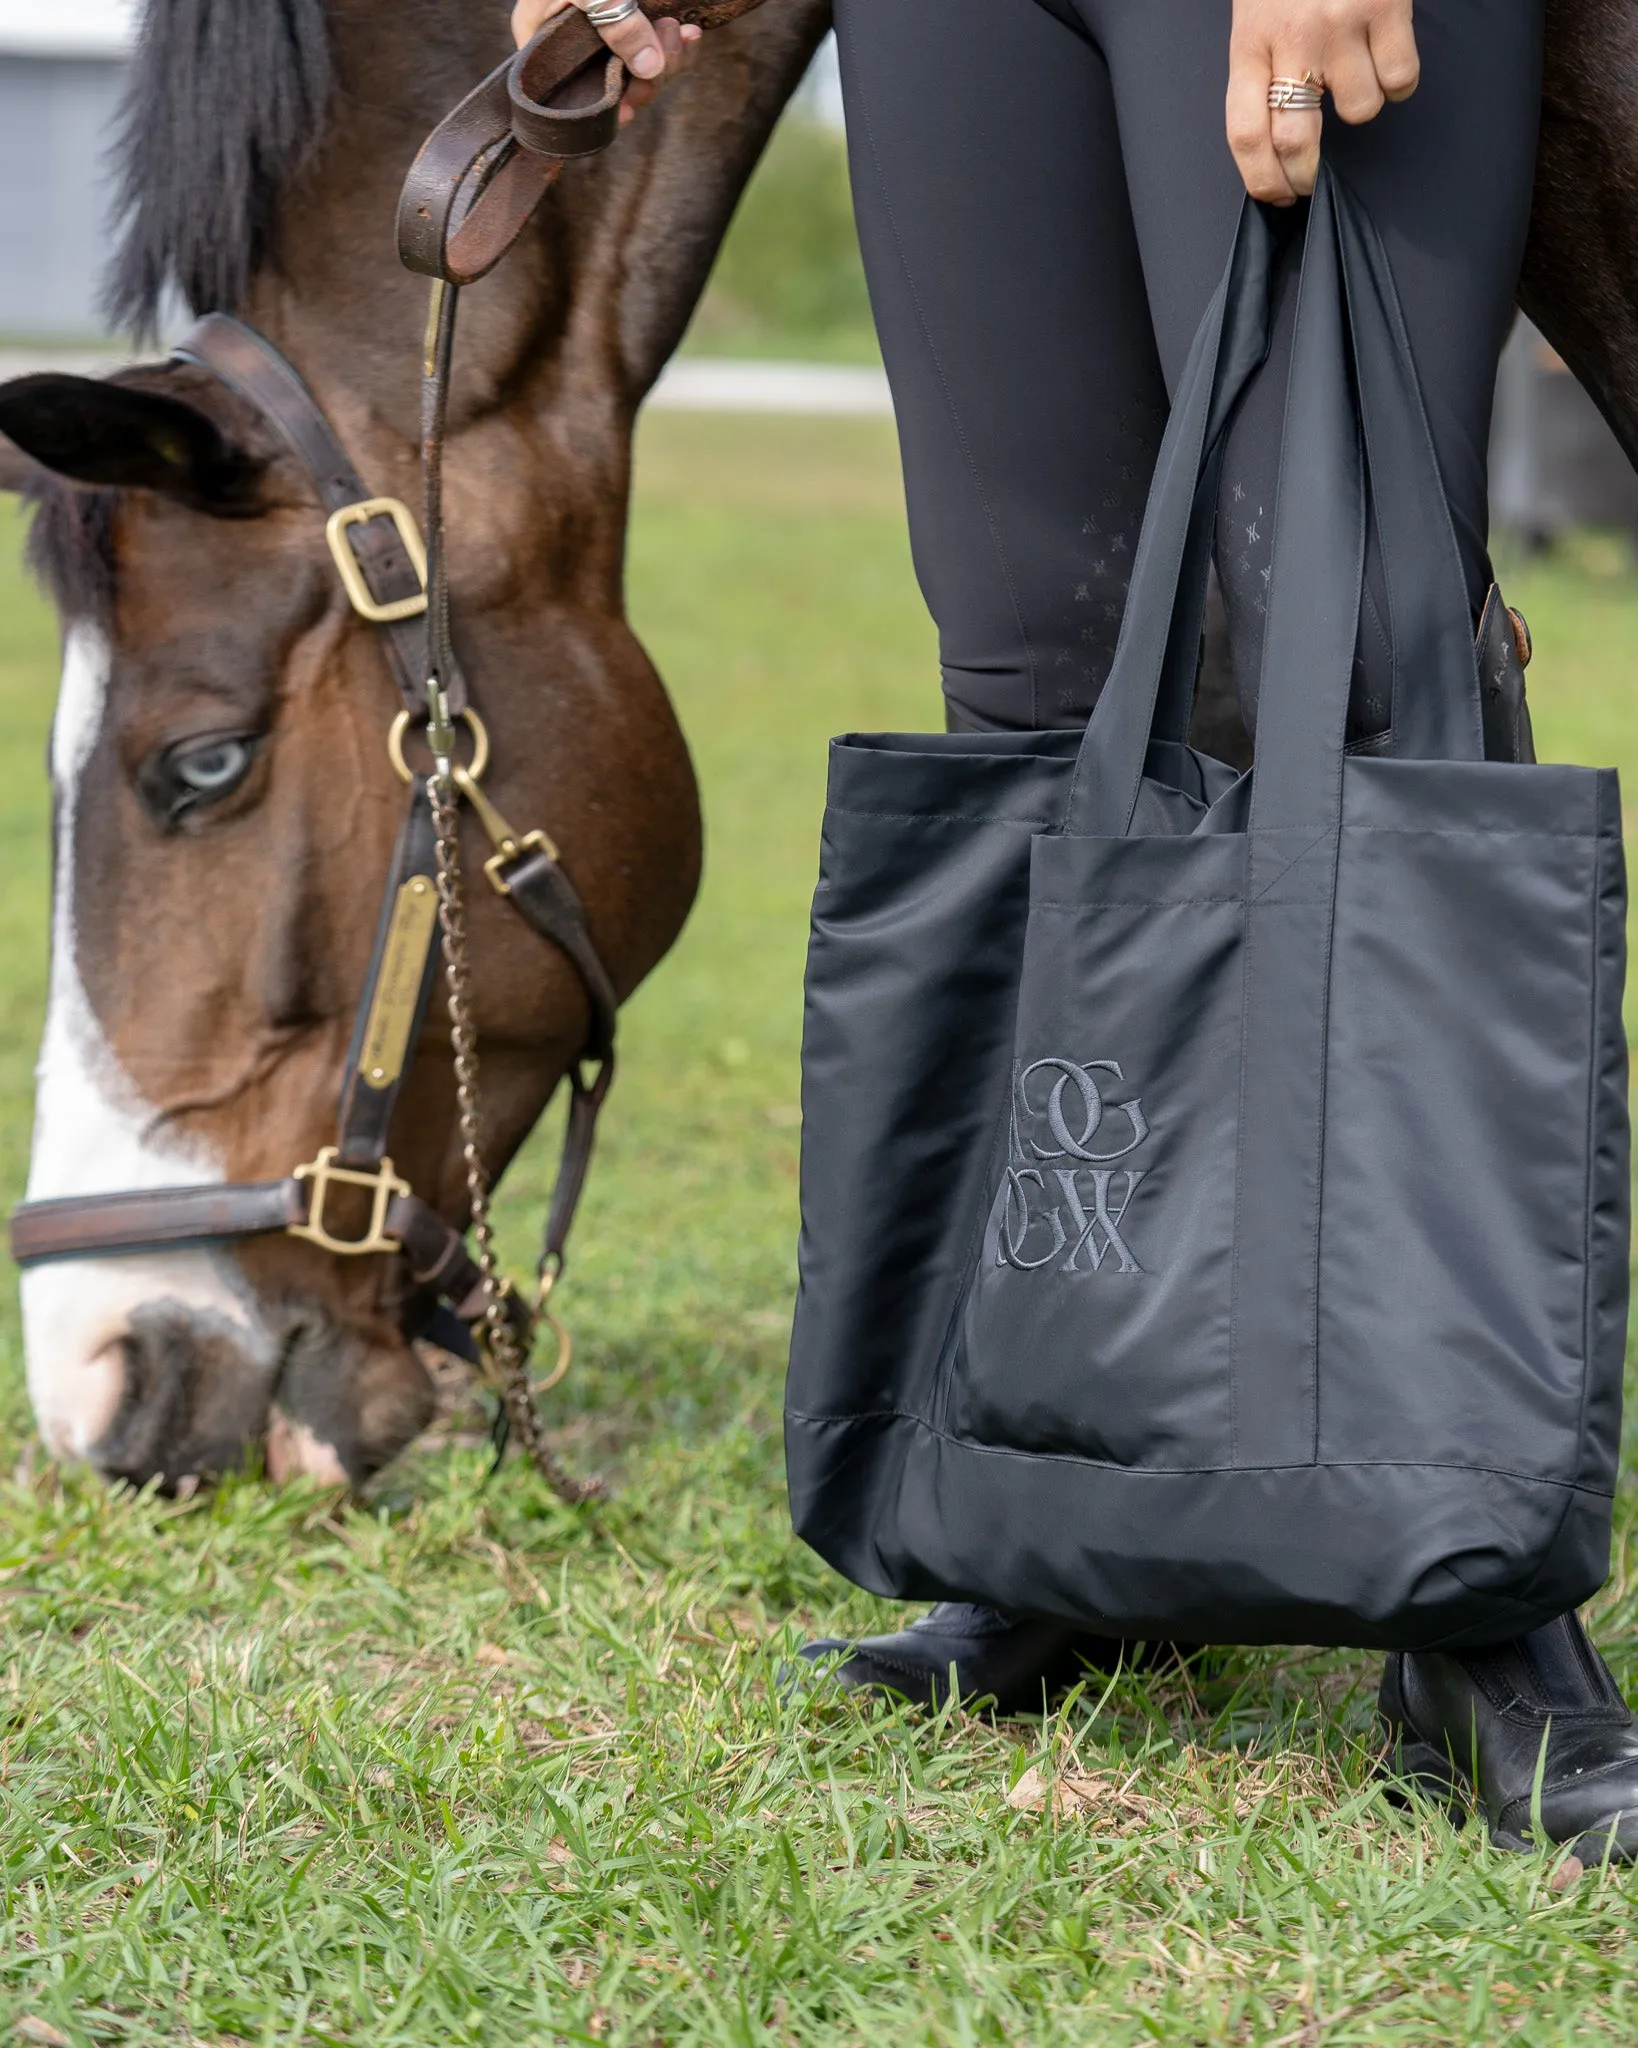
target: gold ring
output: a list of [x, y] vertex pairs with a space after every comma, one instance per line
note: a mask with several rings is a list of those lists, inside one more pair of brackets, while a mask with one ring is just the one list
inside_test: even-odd
[[[470, 729], [473, 741], [473, 759], [465, 772], [474, 783], [480, 781], [487, 767], [490, 751], [487, 729], [476, 711], [469, 707], [456, 714]], [[406, 708], [397, 714], [389, 731], [388, 744], [389, 758], [400, 779], [406, 784], [412, 783], [413, 775], [405, 759], [404, 742], [412, 723], [412, 714]]]

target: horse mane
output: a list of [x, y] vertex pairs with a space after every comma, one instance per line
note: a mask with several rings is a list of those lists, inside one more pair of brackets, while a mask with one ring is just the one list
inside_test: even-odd
[[113, 154], [115, 188], [120, 194], [117, 244], [104, 289], [104, 305], [117, 326], [152, 338], [172, 294], [179, 294], [194, 314], [238, 311], [276, 233], [280, 193], [321, 132], [333, 84], [324, 0], [147, 0], [125, 94]]
[[[114, 325], [150, 342], [177, 296], [195, 313], [238, 310], [276, 232], [280, 195], [321, 132], [333, 85], [324, 0], [145, 0], [137, 45], [124, 92], [111, 162], [118, 201], [115, 245], [104, 283], [103, 304]], [[41, 470], [29, 478], [21, 494], [33, 511], [26, 558], [66, 619], [110, 620], [115, 596], [114, 520], [119, 492], [72, 485]]]
[[88, 621], [107, 629], [112, 622], [116, 593], [116, 563], [112, 529], [119, 495], [113, 490], [72, 485], [39, 469], [22, 490], [23, 502], [33, 509], [26, 551], [27, 566], [55, 603], [63, 622]]

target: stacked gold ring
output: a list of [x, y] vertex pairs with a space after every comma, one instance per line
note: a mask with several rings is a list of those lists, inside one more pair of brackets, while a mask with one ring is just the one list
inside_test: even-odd
[[1322, 81], [1316, 80], [1310, 71], [1301, 80], [1278, 76], [1271, 81], [1268, 91], [1268, 104], [1271, 110], [1287, 112], [1310, 112], [1320, 110], [1323, 102], [1324, 86]]

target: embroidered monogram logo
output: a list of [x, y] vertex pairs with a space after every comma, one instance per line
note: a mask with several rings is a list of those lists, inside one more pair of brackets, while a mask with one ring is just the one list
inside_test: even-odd
[[1044, 1058], [1016, 1070], [1010, 1112], [1009, 1160], [999, 1200], [996, 1263], [1028, 1272], [1057, 1264], [1058, 1272], [1101, 1271], [1109, 1259], [1119, 1273], [1140, 1274], [1144, 1271], [1125, 1237], [1125, 1218], [1146, 1169], [1113, 1165], [1134, 1153], [1150, 1135], [1140, 1098], [1109, 1100], [1107, 1075], [1124, 1087], [1123, 1071], [1115, 1061]]

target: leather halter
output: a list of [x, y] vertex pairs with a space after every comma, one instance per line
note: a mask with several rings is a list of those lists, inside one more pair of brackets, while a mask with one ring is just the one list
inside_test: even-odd
[[[399, 247], [405, 265], [436, 280], [424, 381], [422, 452], [427, 484], [427, 546], [401, 502], [371, 496], [300, 375], [263, 335], [224, 314], [205, 315], [176, 348], [176, 357], [205, 368], [260, 413], [305, 468], [328, 518], [326, 538], [355, 610], [374, 624], [404, 705], [391, 733], [395, 763], [402, 764], [404, 728], [427, 714], [429, 674], [485, 752], [488, 740], [449, 642], [441, 505], [442, 444], [457, 288], [490, 270], [516, 239], [566, 159], [604, 149], [616, 136], [625, 73], [578, 10], [556, 16], [528, 47], [497, 68], [433, 133], [411, 167], [399, 211]], [[280, 1180], [125, 1192], [22, 1203], [11, 1215], [11, 1253], [17, 1264], [158, 1251], [288, 1232], [338, 1255], [401, 1255], [413, 1286], [441, 1304], [422, 1326], [448, 1348], [476, 1357], [473, 1330], [486, 1315], [486, 1286], [461, 1232], [397, 1176], [386, 1150], [393, 1111], [413, 1060], [438, 969], [435, 839], [426, 780], [403, 769], [410, 798], [386, 883], [377, 935], [345, 1067], [336, 1143]], [[478, 760], [454, 777], [496, 847], [485, 872], [530, 928], [569, 958], [583, 985], [590, 1017], [582, 1050], [570, 1069], [571, 1111], [540, 1257], [542, 1275], [558, 1273], [591, 1160], [599, 1112], [613, 1077], [617, 992], [592, 940], [582, 901], [545, 832], [516, 833], [481, 793]], [[339, 1237], [328, 1204], [337, 1185], [369, 1195], [370, 1219], [362, 1236]], [[512, 1295], [507, 1307], [521, 1327], [531, 1313]]]

